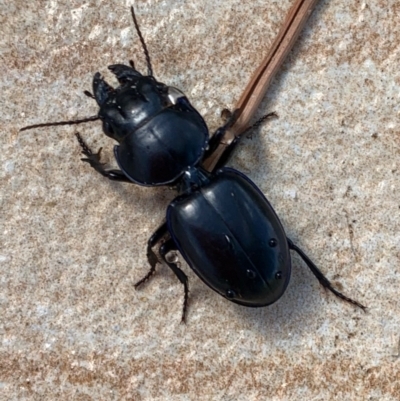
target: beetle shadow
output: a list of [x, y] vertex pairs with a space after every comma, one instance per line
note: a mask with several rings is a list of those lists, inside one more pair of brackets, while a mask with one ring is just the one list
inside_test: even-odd
[[[268, 157], [268, 148], [265, 143], [267, 136], [261, 133], [267, 129], [270, 123], [272, 125], [275, 119], [271, 119], [261, 125], [254, 127], [247, 133], [243, 134], [237, 147], [227, 162], [226, 165], [241, 172], [252, 180], [258, 186], [257, 182], [261, 182], [257, 179], [262, 174], [268, 173], [268, 163], [265, 162]], [[259, 166], [263, 166], [263, 171], [260, 171], [254, 167]], [[261, 118], [261, 113], [256, 117]]]
[[[177, 196], [176, 192], [167, 187], [147, 187], [138, 185], [134, 183], [121, 183], [109, 181], [107, 183], [112, 191], [116, 193], [124, 207], [131, 209], [133, 205], [139, 214], [145, 216], [160, 216], [157, 226], [160, 225], [165, 217], [166, 210], [170, 202]], [[149, 238], [153, 232], [149, 232], [148, 234]], [[154, 227], [155, 230], [158, 227]]]
[[313, 274], [299, 257], [292, 253], [292, 269], [290, 282], [283, 296], [275, 303], [265, 307], [257, 308], [246, 308], [239, 305], [232, 305], [236, 313], [240, 318], [253, 328], [269, 339], [278, 337], [281, 342], [283, 336], [290, 338], [294, 330], [297, 335], [301, 336], [309, 332], [316, 315], [320, 315], [320, 310], [328, 308], [332, 302], [336, 302], [343, 303], [344, 308], [352, 308], [323, 288]]
[[[248, 308], [235, 304], [231, 304], [237, 315], [249, 324], [270, 338], [277, 333], [281, 336], [283, 332], [282, 325], [292, 328], [295, 327], [297, 333], [308, 332], [310, 324], [319, 309], [329, 307], [332, 302], [344, 303], [344, 308], [351, 308], [320, 285], [317, 279], [298, 255], [291, 251], [292, 267], [291, 278], [288, 286], [282, 297], [272, 305], [260, 308]], [[261, 131], [268, 130], [269, 125], [274, 123], [274, 119], [252, 129], [247, 136], [242, 139], [238, 150], [229, 162], [232, 167], [236, 168], [251, 178], [258, 186], [260, 183], [259, 176], [268, 172], [268, 163], [266, 159], [268, 152], [265, 141], [260, 135]], [[329, 0], [322, 0], [315, 7], [308, 21], [283, 65], [272, 81], [267, 93], [259, 106], [259, 110], [254, 120], [256, 120], [272, 110], [276, 112], [279, 119], [279, 109], [275, 110], [275, 102], [283, 88], [290, 69], [291, 60], [297, 60], [307, 46], [307, 41], [314, 33], [322, 12], [327, 6]], [[264, 171], [254, 170], [246, 165], [245, 158], [251, 161], [251, 165], [260, 166], [267, 166]], [[327, 266], [321, 266], [326, 272]], [[247, 150], [242, 150], [245, 145]]]

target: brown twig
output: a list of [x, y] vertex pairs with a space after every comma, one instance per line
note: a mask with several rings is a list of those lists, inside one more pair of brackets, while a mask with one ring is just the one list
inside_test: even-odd
[[315, 5], [318, 0], [295, 0], [270, 50], [256, 71], [245, 89], [234, 110], [237, 110], [237, 118], [232, 126], [228, 128], [221, 143], [208, 159], [202, 165], [210, 171], [214, 168], [227, 146], [248, 127], [251, 119], [254, 115], [260, 104], [273, 78], [281, 66], [285, 58], [292, 48], [305, 23], [312, 12]]

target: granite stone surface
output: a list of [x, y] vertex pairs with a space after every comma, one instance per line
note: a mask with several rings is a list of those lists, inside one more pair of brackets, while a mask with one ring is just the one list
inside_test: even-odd
[[[190, 279], [190, 300], [187, 325], [181, 325], [182, 287], [168, 267], [159, 265], [154, 278], [137, 292], [133, 285], [147, 273], [146, 242], [164, 218], [166, 207], [176, 194], [167, 188], [148, 188], [106, 181], [80, 160], [80, 150], [74, 135], [77, 129], [94, 149], [103, 146], [103, 159], [113, 165], [113, 141], [102, 134], [100, 122], [19, 132], [24, 125], [92, 116], [98, 111], [95, 102], [82, 93], [91, 89], [92, 75], [99, 70], [113, 85], [115, 81], [106, 66], [134, 59], [138, 68], [146, 72], [144, 57], [128, 11], [131, 1], [0, 0], [0, 49], [2, 69], [0, 76], [1, 131], [0, 176], [0, 400], [112, 400], [331, 401], [400, 401], [400, 104], [400, 2], [396, 0], [355, 1], [321, 0], [259, 109], [258, 117], [275, 110], [280, 117], [267, 123], [242, 143], [229, 164], [248, 175], [260, 188], [279, 214], [288, 236], [301, 247], [340, 290], [368, 306], [366, 314], [325, 292], [302, 261], [294, 254], [292, 279], [283, 297], [270, 307], [251, 309], [232, 304], [209, 289], [181, 259], [180, 264]], [[142, 0], [134, 3], [158, 80], [181, 89], [205, 118], [212, 133], [221, 123], [221, 109], [232, 108], [275, 37], [292, 1], [260, 0], [188, 1]]]

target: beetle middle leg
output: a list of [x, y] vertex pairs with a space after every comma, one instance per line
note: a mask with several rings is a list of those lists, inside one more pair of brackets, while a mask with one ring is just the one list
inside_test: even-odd
[[318, 280], [322, 286], [330, 291], [335, 295], [341, 299], [354, 305], [360, 308], [365, 311], [366, 307], [360, 303], [346, 296], [334, 288], [330, 281], [328, 280], [318, 268], [304, 252], [289, 239], [288, 239], [289, 248], [297, 253], [307, 265]]
[[[167, 259], [167, 255], [169, 252], [177, 250], [175, 243], [170, 237], [162, 244], [159, 249], [159, 253], [163, 261], [170, 267], [184, 287], [184, 300], [182, 316], [182, 322], [185, 322], [185, 319], [188, 301], [189, 290], [188, 283], [188, 278], [184, 272], [177, 266], [177, 264]], [[156, 266], [160, 261], [152, 248], [160, 242], [168, 233], [167, 223], [165, 222], [155, 231], [148, 241], [147, 248], [147, 258], [151, 267], [148, 273], [133, 286], [137, 288], [147, 281], [155, 272]]]
[[172, 239], [168, 239], [160, 248], [160, 255], [165, 263], [170, 267], [184, 287], [184, 298], [181, 323], [185, 323], [186, 314], [188, 302], [189, 292], [188, 278], [186, 274], [179, 268], [177, 264], [171, 261], [167, 260], [167, 254], [172, 251], [177, 250], [175, 243]]
[[147, 281], [151, 276], [155, 273], [156, 265], [160, 262], [157, 256], [152, 249], [155, 245], [161, 241], [164, 236], [168, 233], [167, 223], [163, 223], [152, 235], [148, 241], [147, 246], [147, 258], [150, 265], [151, 266], [149, 272], [140, 280], [133, 287], [137, 288]]
[[75, 133], [77, 139], [82, 149], [82, 154], [88, 157], [80, 159], [83, 161], [89, 163], [92, 168], [93, 168], [99, 173], [105, 177], [113, 181], [126, 182], [132, 183], [121, 170], [111, 169], [113, 170], [106, 170], [104, 167], [105, 164], [100, 162], [101, 152], [102, 148], [99, 149], [97, 153], [93, 153], [89, 146], [85, 142], [79, 133]]

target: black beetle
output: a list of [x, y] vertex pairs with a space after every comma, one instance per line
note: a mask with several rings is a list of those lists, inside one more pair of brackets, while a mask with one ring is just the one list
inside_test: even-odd
[[249, 178], [234, 169], [222, 167], [238, 141], [232, 142], [211, 173], [202, 168], [202, 161], [209, 157], [223, 137], [225, 130], [234, 120], [234, 112], [225, 126], [221, 127], [210, 139], [205, 122], [183, 93], [156, 80], [153, 74], [148, 51], [142, 36], [132, 7], [132, 17], [147, 60], [148, 76], [143, 75], [135, 69], [133, 62], [128, 66], [118, 64], [109, 67], [119, 81], [119, 87], [113, 88], [96, 72], [93, 81], [93, 95], [85, 90], [85, 94], [95, 99], [100, 107], [99, 115], [79, 120], [40, 124], [26, 127], [21, 130], [47, 126], [75, 124], [101, 119], [104, 133], [119, 143], [113, 150], [120, 170], [106, 170], [100, 160], [100, 151], [93, 153], [78, 133], [76, 135], [86, 157], [82, 160], [89, 163], [99, 173], [112, 180], [148, 186], [168, 185], [176, 188], [180, 194], [168, 206], [166, 220], [149, 239], [147, 247], [147, 257], [151, 268], [147, 275], [134, 286], [141, 286], [154, 272], [159, 259], [151, 248], [160, 243], [159, 254], [164, 262], [172, 269], [184, 287], [184, 301], [182, 318], [184, 322], [188, 299], [188, 277], [167, 254], [172, 251], [179, 251], [192, 269], [211, 288], [232, 302], [251, 307], [259, 307], [271, 304], [281, 297], [289, 282], [291, 270], [290, 249], [297, 252], [323, 286], [342, 299], [364, 309], [363, 305], [337, 291], [309, 258], [286, 235], [277, 215], [263, 194]]

